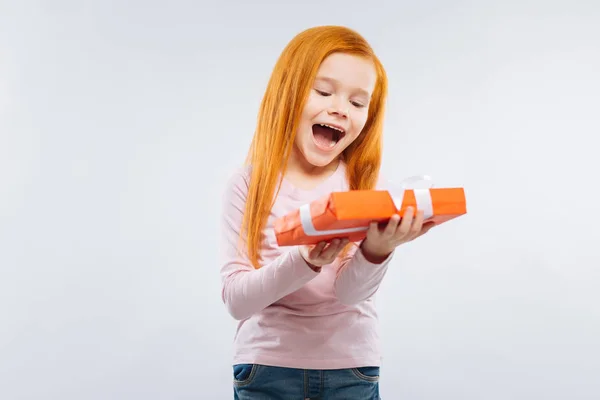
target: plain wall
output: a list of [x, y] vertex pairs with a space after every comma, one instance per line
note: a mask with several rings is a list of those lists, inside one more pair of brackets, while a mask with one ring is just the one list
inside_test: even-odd
[[358, 30], [371, 42], [389, 74], [390, 89], [385, 132], [384, 174], [400, 179], [417, 174], [430, 174], [437, 186], [465, 186], [469, 214], [437, 228], [399, 251], [378, 294], [384, 355], [381, 386], [383, 399], [600, 399], [600, 284], [598, 158], [600, 123], [600, 2], [460, 1], [231, 2], [155, 1], [0, 1], [0, 396], [3, 400], [232, 399], [231, 345], [236, 325], [221, 302], [216, 240], [221, 196], [226, 178], [243, 162], [255, 125], [257, 109], [274, 63], [287, 42], [303, 29], [320, 24], [343, 24]]

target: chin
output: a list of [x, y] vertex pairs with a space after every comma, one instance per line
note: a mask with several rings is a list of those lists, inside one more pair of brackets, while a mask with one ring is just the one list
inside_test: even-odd
[[326, 167], [339, 158], [339, 154], [333, 155], [327, 155], [327, 156], [316, 154], [313, 152], [307, 152], [305, 156], [306, 161], [311, 165], [315, 167]]
[[305, 159], [309, 164], [315, 167], [326, 167], [335, 162], [339, 159], [343, 152], [346, 146], [342, 143], [338, 143], [337, 148], [333, 149], [333, 151], [324, 151], [316, 146], [312, 143], [304, 148], [302, 152]]

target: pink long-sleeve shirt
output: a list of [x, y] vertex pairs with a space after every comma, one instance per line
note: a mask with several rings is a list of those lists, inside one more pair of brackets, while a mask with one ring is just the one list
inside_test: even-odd
[[264, 230], [261, 269], [253, 268], [248, 259], [244, 241], [239, 236], [248, 188], [250, 167], [242, 168], [232, 176], [225, 191], [222, 218], [220, 275], [222, 284], [222, 299], [231, 315], [238, 321], [234, 342], [234, 364], [249, 363], [304, 369], [333, 369], [380, 365], [380, 352], [377, 314], [374, 301], [374, 296], [385, 274], [392, 255], [378, 265], [366, 260], [357, 246], [344, 258], [322, 268], [320, 272], [313, 271], [301, 256], [297, 247], [279, 247], [276, 242], [273, 227], [274, 220], [330, 192], [348, 190], [344, 163], [340, 163], [336, 171], [317, 187], [311, 190], [299, 189], [284, 179]]

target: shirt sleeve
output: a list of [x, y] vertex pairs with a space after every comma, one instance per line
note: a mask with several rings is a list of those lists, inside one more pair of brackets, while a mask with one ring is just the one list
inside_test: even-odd
[[229, 181], [225, 190], [221, 215], [220, 262], [220, 271], [222, 291], [222, 299], [232, 317], [238, 320], [246, 319], [287, 295], [297, 290], [320, 273], [310, 268], [300, 253], [297, 247], [291, 247], [289, 252], [284, 253], [271, 262], [256, 269], [252, 266], [248, 256], [245, 238], [240, 237], [240, 233], [248, 187], [246, 175], [242, 172], [237, 172]]
[[387, 272], [388, 266], [393, 256], [393, 252], [382, 262], [378, 264], [372, 263], [365, 258], [360, 248], [359, 244], [355, 244], [341, 262], [334, 285], [334, 289], [336, 296], [341, 303], [348, 305], [353, 305], [368, 299], [376, 293]]

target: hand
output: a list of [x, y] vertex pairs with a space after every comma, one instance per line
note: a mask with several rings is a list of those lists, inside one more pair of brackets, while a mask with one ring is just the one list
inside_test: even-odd
[[322, 266], [333, 262], [349, 241], [347, 238], [339, 239], [336, 238], [329, 243], [325, 241], [322, 241], [315, 245], [300, 246], [300, 253], [310, 267], [314, 270], [318, 272]]
[[402, 218], [397, 214], [393, 215], [384, 228], [380, 228], [378, 222], [372, 222], [369, 227], [366, 238], [361, 245], [361, 249], [366, 258], [375, 262], [381, 262], [389, 256], [397, 246], [415, 239], [428, 232], [435, 224], [434, 222], [423, 223], [424, 218], [422, 209], [418, 211], [414, 217], [414, 208], [408, 207]]

